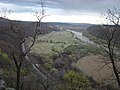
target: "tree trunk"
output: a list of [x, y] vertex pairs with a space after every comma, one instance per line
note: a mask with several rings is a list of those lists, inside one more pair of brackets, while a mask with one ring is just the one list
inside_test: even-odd
[[114, 60], [111, 56], [110, 59], [111, 59], [114, 72], [114, 73], [116, 77], [117, 82], [120, 88], [120, 80], [119, 75], [116, 68]]
[[117, 82], [120, 88], [120, 79], [119, 74], [117, 70], [117, 67], [115, 65], [114, 52], [113, 54], [114, 49], [110, 47], [112, 46], [111, 43], [112, 38], [113, 39], [112, 37], [109, 41], [108, 46], [109, 51], [109, 55], [112, 65], [113, 69], [116, 79]]
[[21, 69], [19, 68], [17, 68], [17, 81], [16, 86], [16, 90], [20, 90], [20, 78], [21, 74], [20, 76], [21, 72]]

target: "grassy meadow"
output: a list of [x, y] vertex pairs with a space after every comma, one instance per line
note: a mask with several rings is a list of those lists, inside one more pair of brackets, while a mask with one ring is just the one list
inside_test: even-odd
[[[70, 32], [64, 31], [61, 31], [57, 32], [52, 32], [48, 34], [44, 35], [41, 35], [37, 36], [37, 38], [36, 42], [31, 51], [31, 53], [40, 55], [44, 55], [42, 56], [47, 55], [48, 57], [50, 56], [54, 56], [52, 55], [58, 54], [62, 52], [63, 52], [64, 49], [70, 45], [73, 45], [79, 43], [79, 42]], [[29, 43], [28, 46], [30, 43], [29, 41]]]

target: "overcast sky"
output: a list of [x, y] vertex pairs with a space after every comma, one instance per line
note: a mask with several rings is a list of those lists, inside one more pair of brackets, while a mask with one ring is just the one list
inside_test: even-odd
[[[107, 9], [111, 9], [115, 7], [118, 8], [120, 8], [120, 0], [46, 0], [45, 3], [45, 7], [46, 13], [48, 16], [42, 21], [53, 22], [71, 22], [88, 23], [100, 23], [101, 21], [101, 17], [100, 19], [101, 13], [104, 13]], [[4, 10], [2, 9], [4, 8], [8, 8], [6, 9], [12, 10], [13, 13], [9, 17], [12, 19], [23, 20], [28, 21], [32, 21], [36, 20], [35, 16], [34, 18], [32, 12], [41, 10], [40, 9], [40, 4], [41, 0], [0, 0], [0, 11]]]

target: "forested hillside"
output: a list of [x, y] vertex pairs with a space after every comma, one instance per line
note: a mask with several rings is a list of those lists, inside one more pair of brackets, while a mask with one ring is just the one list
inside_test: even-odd
[[[10, 49], [12, 49], [12, 43], [13, 45], [17, 44], [18, 41], [17, 38], [16, 34], [11, 30], [11, 28], [9, 20], [2, 18], [0, 18], [0, 48], [5, 52], [9, 53]], [[36, 22], [31, 22], [17, 21], [12, 21], [13, 25], [17, 27], [14, 27], [18, 29], [20, 28], [21, 32], [22, 35], [26, 38], [32, 35], [33, 35], [34, 31], [36, 27], [34, 26], [36, 26]], [[40, 32], [37, 34], [43, 34], [53, 31], [58, 31], [58, 28], [57, 28], [53, 26], [51, 26], [46, 23], [42, 23], [41, 28], [42, 28]]]
[[[120, 33], [120, 28], [118, 25], [117, 29], [116, 26], [112, 25], [93, 25], [95, 26], [91, 26], [87, 28], [87, 32], [92, 35], [96, 37], [101, 39], [105, 39], [107, 34], [108, 37], [109, 35], [109, 31], [108, 33], [109, 30], [107, 29], [111, 29], [111, 32], [115, 27], [116, 29], [116, 31], [114, 37], [115, 38], [119, 38], [117, 39], [120, 43], [120, 38], [119, 31]], [[117, 37], [117, 36], [118, 36], [119, 37]]]
[[[15, 21], [10, 21], [6, 19], [2, 18], [0, 18], [0, 74], [2, 71], [2, 76], [5, 82], [5, 86], [7, 87], [16, 88], [16, 73], [17, 67], [16, 69], [15, 63], [13, 59], [12, 54], [14, 51], [16, 47], [17, 50], [15, 54], [18, 59], [21, 54], [22, 50], [21, 43], [20, 45], [21, 41], [19, 37], [19, 34], [23, 35], [24, 38], [27, 38], [34, 34], [35, 31], [34, 31], [36, 27], [36, 22], [31, 22]], [[36, 74], [37, 75], [38, 74], [35, 70], [34, 72], [34, 68], [33, 68], [31, 63], [29, 63], [31, 62], [26, 60], [23, 65], [22, 68], [21, 72], [21, 76], [22, 82], [27, 83], [21, 86], [24, 87], [24, 90], [28, 90], [28, 88], [35, 88], [35, 85], [34, 87], [33, 83], [36, 83], [36, 80], [32, 80], [32, 82], [30, 83], [31, 78], [25, 81], [23, 81], [25, 77], [30, 78], [30, 77], [37, 78]], [[59, 31], [59, 29], [53, 26], [49, 25], [46, 23], [41, 23], [42, 25], [40, 26], [42, 26], [39, 33], [36, 34], [40, 35], [38, 34], [44, 34], [48, 33], [52, 31]], [[17, 30], [21, 32], [18, 34], [12, 30], [12, 28], [10, 22], [12, 22], [12, 26], [14, 26], [15, 30]], [[32, 84], [30, 87], [27, 87], [28, 81], [30, 85], [31, 84]], [[0, 88], [2, 87], [0, 83]]]

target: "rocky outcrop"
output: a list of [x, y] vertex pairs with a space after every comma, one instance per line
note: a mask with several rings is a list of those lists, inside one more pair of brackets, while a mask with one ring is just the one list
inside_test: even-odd
[[13, 88], [8, 88], [5, 86], [5, 82], [2, 77], [2, 73], [0, 69], [0, 90], [16, 90]]
[[13, 88], [7, 88], [4, 90], [16, 90]]
[[0, 90], [5, 90], [5, 82], [2, 77], [2, 73], [0, 69]]

